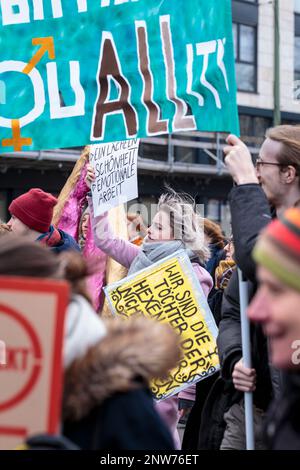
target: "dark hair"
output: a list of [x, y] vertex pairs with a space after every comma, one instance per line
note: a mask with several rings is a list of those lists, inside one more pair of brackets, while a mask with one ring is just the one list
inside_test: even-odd
[[223, 249], [225, 245], [224, 241], [225, 241], [221, 228], [218, 224], [214, 222], [209, 219], [205, 218], [204, 221], [204, 231], [205, 235], [209, 238], [211, 244], [216, 245], [218, 248]]
[[38, 243], [27, 240], [26, 237], [19, 237], [12, 234], [1, 237], [0, 242], [0, 275], [13, 276], [21, 276], [58, 279], [65, 279], [70, 283], [72, 292], [84, 296], [91, 304], [91, 298], [87, 290], [86, 283], [86, 278], [96, 272], [97, 267], [95, 262], [89, 262], [88, 264], [81, 254], [73, 251], [65, 252], [59, 255], [54, 253], [48, 248]]
[[91, 297], [87, 289], [86, 280], [87, 277], [92, 275], [96, 272], [97, 268], [96, 262], [91, 261], [87, 262], [79, 252], [73, 252], [69, 251], [62, 254], [61, 257], [65, 266], [65, 278], [71, 285], [72, 291], [73, 293], [81, 295], [86, 298], [87, 301], [92, 304]]
[[12, 234], [7, 235], [3, 235], [0, 240], [0, 275], [15, 276], [25, 276], [47, 278], [54, 278], [58, 279], [63, 277], [63, 273], [60, 258], [49, 250], [49, 249], [38, 243], [27, 240], [26, 237], [18, 237]]

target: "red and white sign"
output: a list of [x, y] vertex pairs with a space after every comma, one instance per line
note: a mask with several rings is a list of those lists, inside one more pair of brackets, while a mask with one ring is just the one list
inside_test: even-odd
[[64, 319], [69, 296], [69, 289], [67, 283], [60, 281], [51, 281], [40, 279], [0, 277], [0, 335], [1, 349], [0, 372], [0, 450], [5, 450], [13, 449], [23, 441], [26, 436], [38, 433], [45, 433], [56, 434], [59, 429], [63, 371], [62, 366], [62, 354], [64, 331]]

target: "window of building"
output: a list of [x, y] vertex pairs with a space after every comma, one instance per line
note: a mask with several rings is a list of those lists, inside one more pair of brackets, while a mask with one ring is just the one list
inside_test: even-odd
[[[294, 79], [296, 80], [300, 80], [300, 14], [295, 14], [295, 28], [294, 49]], [[300, 12], [300, 0], [297, 5], [296, 1], [295, 4], [295, 9]]]
[[239, 114], [240, 126], [241, 135], [244, 137], [256, 137], [260, 138], [264, 137], [265, 133], [268, 128], [272, 126], [272, 118], [261, 116], [253, 116], [245, 114]]
[[295, 36], [294, 49], [294, 76], [295, 80], [300, 80], [300, 36]]
[[300, 0], [294, 0], [294, 10], [296, 13], [300, 13]]
[[233, 23], [233, 32], [235, 51], [236, 77], [237, 81], [237, 87], [239, 91], [254, 92], [256, 91], [256, 87], [257, 75], [256, 77], [257, 61], [256, 42], [257, 40], [256, 27], [244, 24], [237, 23]]

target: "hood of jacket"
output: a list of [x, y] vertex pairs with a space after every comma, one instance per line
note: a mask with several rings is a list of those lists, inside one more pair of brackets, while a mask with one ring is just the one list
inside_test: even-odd
[[49, 231], [39, 236], [36, 241], [40, 242], [42, 244], [47, 246], [56, 253], [60, 253], [62, 252], [71, 250], [76, 251], [80, 251], [79, 246], [73, 237], [67, 233], [51, 225]]
[[52, 250], [57, 253], [59, 253], [67, 251], [80, 251], [79, 245], [77, 243], [73, 237], [66, 232], [60, 229], [58, 229], [59, 232], [61, 236], [61, 240], [60, 244], [57, 245], [53, 247], [52, 246]]
[[170, 326], [159, 322], [140, 317], [126, 320], [117, 318], [105, 321], [107, 332], [106, 336], [88, 350], [84, 357], [75, 360], [65, 372], [63, 406], [63, 420], [76, 421], [88, 415], [91, 410], [116, 393], [129, 391], [147, 385], [154, 378], [165, 378], [170, 370], [176, 366], [181, 357], [179, 339]]

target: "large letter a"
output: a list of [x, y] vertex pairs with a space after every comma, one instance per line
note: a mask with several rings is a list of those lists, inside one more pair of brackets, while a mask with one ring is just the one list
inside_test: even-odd
[[[91, 140], [100, 140], [104, 138], [106, 116], [110, 114], [117, 114], [121, 113], [123, 115], [126, 128], [126, 133], [127, 137], [135, 136], [137, 132], [137, 116], [135, 110], [129, 101], [131, 92], [130, 85], [122, 73], [121, 67], [114, 41], [110, 32], [103, 32], [98, 71], [98, 95], [94, 110]], [[117, 100], [109, 100], [111, 79], [115, 82], [120, 91], [119, 96]]]

